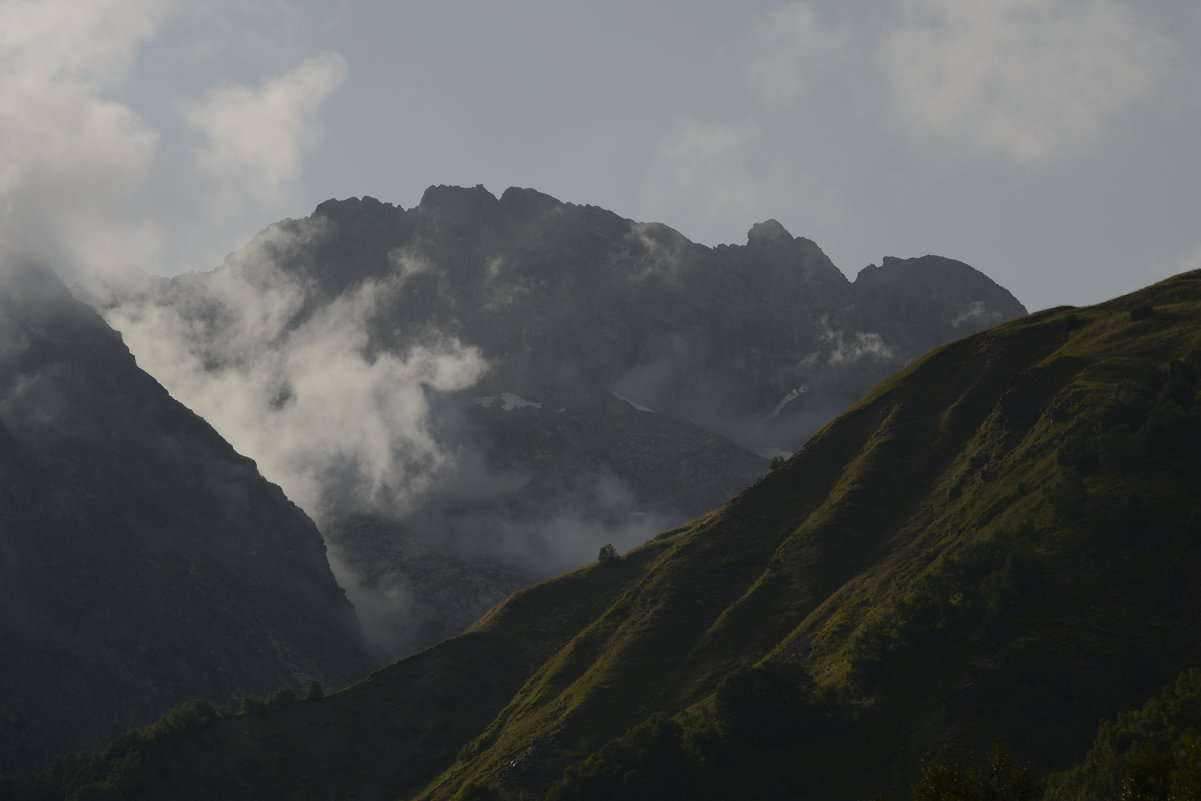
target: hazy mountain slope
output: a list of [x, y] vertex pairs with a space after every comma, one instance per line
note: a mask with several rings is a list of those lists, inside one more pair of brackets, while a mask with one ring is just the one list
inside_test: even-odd
[[[329, 521], [323, 533], [362, 585], [384, 592], [393, 589], [406, 593], [404, 600], [375, 610], [359, 607], [378, 640], [425, 645], [462, 631], [509, 593], [592, 559], [601, 545], [611, 542], [624, 549], [644, 541], [665, 528], [719, 505], [735, 490], [758, 480], [768, 468], [763, 460], [695, 426], [635, 408], [611, 396], [590, 403], [579, 399], [569, 408], [504, 408], [501, 398], [462, 409], [461, 430], [453, 439], [460, 453], [486, 453], [486, 466], [465, 461], [462, 477], [434, 489], [422, 506], [402, 519], [379, 513], [340, 514]], [[491, 492], [480, 485], [491, 480]]]
[[72, 295], [47, 268], [8, 264], [0, 266], [0, 648], [0, 772], [28, 771], [62, 750], [96, 746], [132, 725], [148, 723], [178, 701], [196, 697], [226, 698], [314, 680], [337, 687], [359, 674], [365, 666], [353, 610], [331, 575], [319, 534], [307, 517], [210, 428], [137, 367], [118, 334]]
[[567, 204], [533, 190], [510, 188], [499, 199], [482, 188], [430, 187], [417, 207], [405, 210], [370, 198], [323, 202], [310, 217], [273, 224], [217, 270], [165, 279], [124, 276], [90, 288], [90, 296], [156, 378], [208, 419], [316, 519], [340, 557], [337, 568], [376, 640], [394, 657], [449, 636], [517, 587], [586, 563], [608, 542], [623, 550], [722, 503], [763, 474], [769, 456], [786, 453], [877, 381], [933, 346], [1025, 311], [1008, 292], [965, 264], [936, 257], [887, 261], [849, 282], [816, 245], [770, 220], [751, 227], [746, 245], [702, 247], [663, 225], [637, 223], [600, 208]]
[[[665, 764], [694, 798], [775, 798], [807, 793], [849, 799], [907, 786], [922, 760], [948, 741], [974, 751], [998, 736], [1043, 768], [1064, 768], [1083, 756], [1101, 718], [1139, 703], [1182, 670], [1201, 664], [1201, 643], [1195, 636], [1201, 545], [1196, 488], [1201, 480], [1201, 276], [1188, 273], [1097, 307], [1040, 312], [940, 348], [884, 383], [809, 441], [793, 459], [719, 510], [651, 541], [616, 564], [591, 567], [525, 590], [501, 604], [466, 634], [381, 671], [335, 696], [270, 715], [216, 720], [187, 740], [155, 793], [197, 798], [220, 775], [221, 797], [450, 798], [472, 785], [471, 797], [519, 797], [523, 790], [556, 798], [663, 797], [634, 790]], [[820, 738], [794, 731], [761, 740], [732, 728], [730, 715], [771, 722], [775, 709], [798, 709], [766, 665], [804, 665], [833, 696], [814, 719], [826, 718]], [[763, 681], [741, 679], [746, 706], [722, 707], [722, 681], [740, 666], [758, 665]], [[670, 727], [632, 729], [657, 711], [680, 716], [687, 735], [673, 740]], [[566, 768], [592, 755], [593, 759], [556, 787]], [[622, 734], [644, 745], [600, 747]], [[604, 781], [627, 787], [613, 797]]]

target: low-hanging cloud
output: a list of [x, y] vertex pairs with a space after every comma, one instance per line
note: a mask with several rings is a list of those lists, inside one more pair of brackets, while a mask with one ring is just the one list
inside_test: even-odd
[[636, 222], [631, 224], [629, 232], [624, 237], [634, 262], [627, 269], [631, 280], [642, 281], [654, 278], [678, 285], [682, 272], [688, 264], [687, 240], [677, 232], [662, 224]]
[[818, 334], [819, 339], [830, 344], [826, 358], [829, 365], [851, 364], [866, 358], [881, 360], [889, 360], [895, 356], [893, 349], [886, 344], [879, 333], [871, 332], [834, 330], [829, 324], [827, 316], [823, 316], [820, 321], [821, 329]]
[[486, 364], [477, 351], [449, 338], [432, 338], [399, 354], [371, 349], [371, 327], [379, 311], [403, 285], [399, 278], [370, 280], [327, 302], [315, 303], [313, 287], [282, 265], [299, 259], [326, 234], [319, 219], [270, 228], [210, 276], [184, 276], [172, 282], [147, 278], [142, 285], [94, 289], [108, 321], [121, 332], [142, 366], [159, 379], [170, 392], [208, 420], [237, 450], [256, 459], [263, 474], [283, 487], [289, 496], [319, 520], [331, 506], [348, 505], [400, 514], [426, 490], [450, 457], [430, 434], [428, 391], [449, 392], [469, 387], [486, 371]]
[[[331, 529], [330, 558], [336, 574], [343, 578], [367, 635], [383, 659], [392, 659], [466, 628], [503, 597], [524, 586], [595, 561], [601, 545], [612, 544], [620, 553], [636, 546], [680, 520], [680, 516], [642, 508], [630, 486], [607, 470], [572, 475], [566, 486], [528, 488], [523, 483], [529, 476], [497, 472], [479, 463], [469, 450], [443, 477], [421, 508], [403, 520], [343, 520]], [[367, 535], [373, 542], [369, 549], [353, 543], [355, 526], [378, 527]], [[537, 506], [526, 505], [536, 496]]]

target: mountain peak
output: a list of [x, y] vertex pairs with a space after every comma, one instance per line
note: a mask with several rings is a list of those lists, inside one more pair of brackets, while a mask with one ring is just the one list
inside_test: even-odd
[[[926, 255], [918, 258], [901, 258], [890, 256], [883, 257], [881, 266], [868, 265], [857, 274], [856, 283], [862, 286], [891, 286], [935, 283], [941, 285], [960, 285], [966, 287], [986, 287], [988, 291], [996, 291], [1008, 299], [1013, 297], [985, 274], [967, 264], [957, 260], [935, 255]], [[1025, 310], [1018, 311], [1015, 306], [1013, 315], [1022, 314]]]
[[471, 188], [447, 185], [432, 185], [426, 189], [420, 202], [420, 206], [424, 208], [469, 207], [478, 208], [484, 206], [494, 205], [499, 202], [497, 198], [481, 184]]
[[364, 213], [374, 213], [403, 210], [400, 206], [378, 200], [371, 196], [365, 195], [361, 197], [352, 197], [340, 200], [333, 198], [327, 200], [319, 204], [314, 211], [314, 216], [318, 215], [335, 218]]
[[773, 218], [754, 224], [748, 232], [748, 244], [776, 242], [790, 242], [795, 239], [780, 222]]
[[559, 207], [563, 206], [563, 202], [552, 196], [531, 188], [509, 187], [502, 195], [500, 199], [501, 206], [511, 213], [522, 217], [538, 215]]

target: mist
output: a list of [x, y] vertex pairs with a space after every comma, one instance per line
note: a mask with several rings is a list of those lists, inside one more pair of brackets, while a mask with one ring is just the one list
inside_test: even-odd
[[436, 442], [429, 429], [430, 404], [426, 392], [444, 393], [469, 387], [488, 369], [478, 351], [450, 338], [432, 337], [401, 355], [370, 349], [371, 329], [392, 295], [403, 290], [403, 274], [389, 280], [367, 281], [346, 294], [327, 300], [318, 298], [313, 285], [280, 265], [301, 260], [325, 236], [320, 219], [267, 229], [206, 278], [185, 276], [170, 282], [147, 276], [128, 276], [119, 286], [110, 281], [89, 286], [108, 323], [120, 331], [141, 365], [176, 396], [208, 420], [235, 448], [257, 460], [260, 470], [320, 523], [331, 509], [349, 504], [370, 511], [402, 514], [421, 496], [452, 457]]
[[[496, 377], [480, 350], [404, 314], [405, 303], [434, 286], [445, 304], [445, 276], [413, 250], [390, 250], [385, 272], [331, 293], [320, 278], [328, 269], [313, 262], [336, 234], [338, 222], [316, 215], [270, 226], [212, 272], [163, 278], [131, 270], [106, 272], [86, 281], [79, 289], [121, 334], [143, 368], [215, 428], [317, 522], [326, 540], [331, 565], [383, 661], [464, 629], [511, 591], [594, 561], [603, 544], [627, 551], [698, 511], [693, 504], [669, 509], [572, 445], [573, 429], [603, 432], [609, 414], [573, 401], [568, 408], [533, 397], [510, 404], [488, 404], [480, 381]], [[522, 286], [522, 278], [509, 276], [502, 259], [479, 265], [489, 287]]]

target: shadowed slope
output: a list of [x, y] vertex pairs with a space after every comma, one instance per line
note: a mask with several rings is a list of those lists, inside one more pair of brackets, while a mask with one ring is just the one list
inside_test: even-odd
[[48, 269], [22, 264], [0, 266], [0, 648], [0, 774], [30, 771], [58, 752], [101, 744], [132, 725], [146, 724], [177, 702], [202, 695], [219, 699], [314, 680], [339, 687], [365, 668], [354, 612], [329, 570], [320, 536], [307, 517], [210, 428], [137, 367], [118, 334], [72, 296]]
[[[1201, 273], [1189, 273], [1089, 309], [1057, 309], [1030, 315], [940, 348], [883, 383], [815, 436], [791, 460], [722, 508], [629, 553], [619, 563], [588, 568], [525, 590], [500, 605], [466, 634], [397, 664], [321, 703], [296, 706], [273, 717], [225, 719], [199, 735], [172, 762], [171, 782], [193, 794], [210, 776], [222, 775], [224, 797], [320, 797], [335, 787], [342, 798], [451, 798], [470, 785], [479, 796], [577, 798], [597, 775], [636, 775], [604, 746], [656, 713], [678, 716], [704, 754], [704, 737], [716, 737], [727, 758], [698, 761], [702, 798], [763, 798], [808, 792], [846, 800], [906, 785], [922, 759], [949, 741], [975, 751], [999, 735], [1043, 768], [1064, 768], [1083, 754], [1100, 718], [1139, 702], [1182, 669], [1201, 664], [1194, 589], [1201, 577], [1201, 525], [1195, 489], [1201, 476], [1201, 329]], [[829, 730], [820, 738], [749, 744], [728, 739], [712, 695], [735, 669], [767, 662], [804, 665], [835, 698]], [[599, 752], [606, 756], [582, 774], [569, 767]], [[553, 789], [567, 770], [575, 790]], [[258, 768], [239, 763], [253, 753]]]

